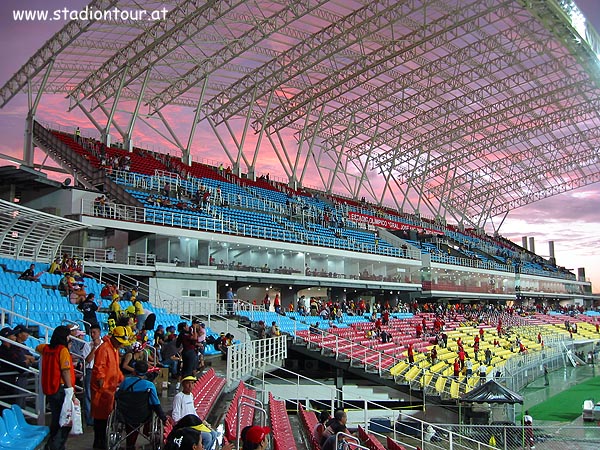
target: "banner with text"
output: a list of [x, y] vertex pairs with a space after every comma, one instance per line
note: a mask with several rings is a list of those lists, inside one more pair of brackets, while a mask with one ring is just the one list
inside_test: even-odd
[[443, 234], [441, 231], [433, 229], [421, 227], [378, 217], [350, 211], [348, 213], [348, 219], [358, 223], [364, 223], [375, 226], [395, 230], [408, 230], [413, 229], [421, 232], [425, 232], [435, 234]]

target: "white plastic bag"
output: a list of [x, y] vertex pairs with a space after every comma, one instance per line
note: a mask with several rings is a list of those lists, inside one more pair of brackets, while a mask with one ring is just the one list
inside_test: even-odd
[[81, 409], [80, 402], [75, 398], [72, 404], [72, 426], [70, 434], [75, 435], [79, 435], [83, 434], [82, 418], [81, 413]]
[[65, 398], [63, 403], [59, 420], [60, 427], [71, 426], [72, 422], [73, 404], [74, 388], [65, 388]]

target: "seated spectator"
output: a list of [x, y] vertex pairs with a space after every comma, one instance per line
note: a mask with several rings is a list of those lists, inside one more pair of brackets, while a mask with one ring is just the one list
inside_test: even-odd
[[[112, 300], [115, 293], [116, 293], [116, 289], [114, 285], [109, 283], [106, 283], [103, 287], [100, 294], [101, 299]], [[117, 297], [118, 299], [118, 294]]]
[[56, 258], [51, 264], [48, 273], [53, 274], [62, 275], [61, 266], [61, 260], [60, 258]]
[[315, 442], [320, 443], [323, 439], [323, 433], [326, 427], [326, 423], [329, 421], [330, 417], [329, 413], [326, 411], [321, 411], [318, 416], [318, 421], [315, 425], [312, 431], [312, 435]]
[[69, 295], [69, 300], [71, 304], [75, 304], [79, 305], [81, 303], [86, 300], [87, 294], [83, 285], [84, 284], [80, 283], [74, 285], [72, 290]]
[[[168, 419], [162, 408], [157, 393], [155, 385], [146, 378], [148, 374], [148, 366], [146, 362], [142, 361], [138, 361], [135, 366], [135, 370], [133, 376], [125, 378], [119, 386], [117, 391], [145, 392], [149, 392], [149, 406], [155, 413], [163, 423]], [[135, 449], [135, 443], [137, 439], [138, 433], [133, 426], [126, 425], [127, 436], [126, 445], [126, 449]]]
[[[28, 368], [36, 365], [37, 363], [35, 358], [27, 349], [20, 347], [12, 346], [14, 359], [10, 361], [23, 368]], [[32, 331], [21, 324], [19, 324], [14, 328], [12, 332], [15, 338], [15, 342], [24, 345], [32, 332]], [[30, 378], [30, 373], [21, 369], [17, 379], [16, 384], [22, 388], [26, 388]], [[16, 403], [23, 407], [25, 406], [25, 397], [21, 397], [17, 399]], [[20, 390], [18, 393], [23, 394]]]
[[242, 437], [242, 450], [263, 450], [267, 449], [268, 445], [268, 441], [267, 436], [271, 433], [271, 429], [268, 427], [252, 426], [243, 431], [245, 431]]
[[347, 415], [343, 409], [337, 409], [334, 413], [334, 417], [328, 422], [327, 426], [323, 432], [321, 443], [321, 450], [335, 450], [335, 442], [337, 433], [342, 432], [348, 434], [350, 434], [346, 426], [347, 420]]
[[35, 265], [31, 264], [29, 268], [24, 271], [19, 277], [18, 279], [21, 280], [31, 281], [38, 282], [40, 276], [46, 271], [42, 271], [36, 274], [34, 273]]

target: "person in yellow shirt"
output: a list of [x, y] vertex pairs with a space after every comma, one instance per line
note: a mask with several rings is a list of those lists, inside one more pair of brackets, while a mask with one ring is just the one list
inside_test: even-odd
[[61, 262], [60, 258], [56, 258], [51, 264], [48, 273], [53, 274], [61, 275], [62, 274], [61, 269]]
[[136, 297], [132, 295], [131, 301], [133, 306], [135, 310], [134, 312], [137, 320], [136, 327], [138, 331], [141, 331], [143, 328], [146, 316], [143, 306], [140, 300]]

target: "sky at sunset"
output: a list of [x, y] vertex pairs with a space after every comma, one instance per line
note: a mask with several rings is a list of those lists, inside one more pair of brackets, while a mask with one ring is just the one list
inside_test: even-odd
[[[591, 279], [595, 292], [600, 292], [600, 183], [592, 185], [538, 202], [515, 210], [509, 214], [499, 233], [520, 244], [522, 236], [533, 236], [536, 242], [536, 253], [548, 257], [548, 240], [554, 240], [557, 264], [570, 269], [585, 267], [587, 277]], [[10, 78], [44, 42], [66, 24], [62, 21], [28, 23], [13, 21], [12, 11], [18, 9], [59, 9], [65, 7], [73, 9], [81, 8], [89, 2], [80, 0], [34, 0], [5, 0], [0, 5], [0, 87]], [[0, 153], [20, 157], [22, 153], [24, 121], [27, 110], [26, 95], [19, 95], [0, 111]], [[37, 118], [42, 122], [51, 123], [72, 131], [76, 126], [80, 126], [83, 134], [97, 134], [82, 113], [67, 113], [67, 102], [59, 96], [47, 96], [42, 99]], [[196, 158], [214, 164], [227, 161], [218, 159], [222, 153], [213, 133], [206, 127], [201, 126], [194, 141], [193, 152]], [[176, 124], [175, 129], [185, 139], [192, 113], [179, 107], [168, 107], [164, 114]], [[576, 2], [588, 20], [600, 31], [600, 0], [580, 0]], [[154, 148], [162, 147], [167, 148], [167, 144], [141, 124], [138, 132], [136, 145]], [[266, 153], [261, 158], [261, 173], [270, 173], [272, 178], [285, 176], [275, 157]], [[254, 144], [256, 137], [251, 132], [248, 144]], [[38, 154], [36, 162], [43, 161], [43, 154]], [[0, 166], [9, 163], [0, 158]], [[123, 118], [122, 113], [117, 113], [117, 119]], [[306, 185], [316, 184], [307, 179]], [[178, 121], [179, 116], [184, 118]]]

